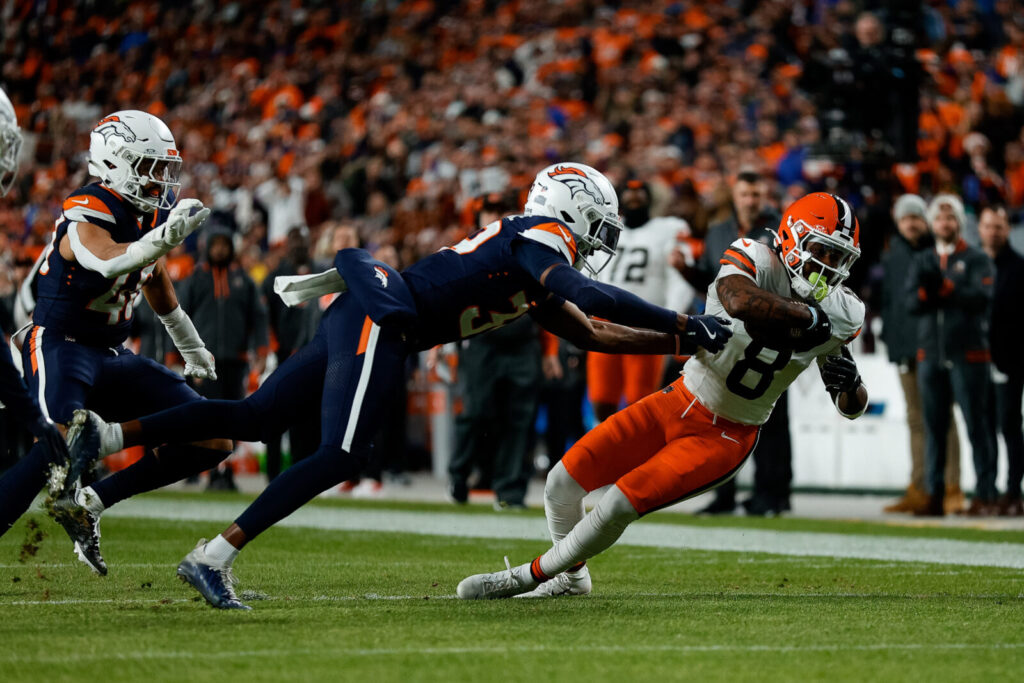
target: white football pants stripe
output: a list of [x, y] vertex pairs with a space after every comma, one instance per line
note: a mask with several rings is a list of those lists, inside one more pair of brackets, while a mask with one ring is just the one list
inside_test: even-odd
[[37, 370], [38, 397], [37, 398], [42, 413], [48, 420], [50, 417], [46, 402], [46, 375], [42, 345], [43, 327], [37, 326], [32, 335], [32, 344], [33, 348], [32, 352], [35, 358]]
[[341, 447], [344, 451], [351, 452], [351, 446], [357, 426], [362, 404], [372, 372], [376, 346], [379, 337], [380, 327], [376, 323], [372, 323], [364, 356], [363, 364], [354, 397]]

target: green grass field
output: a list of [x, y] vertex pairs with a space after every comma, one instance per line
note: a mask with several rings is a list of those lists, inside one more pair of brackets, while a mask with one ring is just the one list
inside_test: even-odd
[[[618, 545], [591, 562], [596, 589], [590, 597], [465, 603], [454, 598], [454, 587], [465, 574], [501, 569], [503, 554], [521, 563], [545, 548], [542, 541], [288, 527], [272, 529], [242, 554], [235, 567], [242, 591], [253, 594], [251, 613], [212, 611], [174, 576], [174, 567], [200, 536], [214, 535], [223, 525], [220, 511], [213, 522], [110, 517], [103, 521], [104, 547], [111, 574], [97, 578], [75, 562], [62, 531], [37, 514], [43, 537], [36, 555], [17, 561], [28, 536], [24, 520], [0, 541], [0, 681], [216, 681], [235, 680], [488, 681], [793, 680], [992, 681], [1018, 677], [1024, 668], [1024, 586], [1019, 568]], [[1009, 551], [1024, 553], [1024, 533], [797, 520], [703, 519], [664, 513], [633, 526], [655, 523], [710, 536], [727, 531], [837, 534], [868, 535], [899, 543], [947, 539], [1008, 544]], [[393, 512], [420, 517], [427, 532], [441, 513], [464, 515], [472, 522], [500, 523], [510, 515], [475, 506], [456, 512], [448, 505], [316, 502], [311, 509], [340, 517]], [[188, 500], [242, 506], [243, 498], [155, 494], [145, 500], [178, 504]], [[512, 515], [540, 525], [539, 511]]]

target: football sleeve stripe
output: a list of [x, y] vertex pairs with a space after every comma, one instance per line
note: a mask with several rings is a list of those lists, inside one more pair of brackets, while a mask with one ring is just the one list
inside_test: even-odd
[[727, 248], [724, 254], [725, 257], [732, 257], [747, 266], [751, 274], [756, 275], [756, 266], [749, 256], [733, 248]]
[[68, 197], [62, 205], [62, 211], [67, 220], [78, 222], [100, 224], [116, 224], [116, 219], [107, 205], [99, 198], [89, 195], [79, 195]]
[[750, 265], [749, 261], [745, 263], [728, 252], [720, 260], [720, 264], [731, 265], [739, 269], [746, 274], [756, 279], [756, 269]]
[[[556, 251], [565, 257], [570, 265], [575, 263], [577, 252], [575, 241], [571, 233], [556, 223], [546, 223], [525, 230], [521, 233], [521, 237], [540, 243]], [[559, 226], [562, 232], [568, 234], [568, 239], [553, 228], [548, 228], [546, 226]]]

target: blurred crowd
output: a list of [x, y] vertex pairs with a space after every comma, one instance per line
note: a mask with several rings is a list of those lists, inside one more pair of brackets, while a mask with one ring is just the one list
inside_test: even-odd
[[[863, 254], [849, 283], [878, 307], [876, 266], [896, 230], [891, 210], [897, 196], [948, 193], [963, 198], [963, 234], [976, 236], [977, 218], [986, 207], [1003, 205], [1013, 226], [1024, 205], [1024, 11], [1012, 0], [945, 1], [751, 0], [708, 1], [384, 0], [376, 2], [136, 2], [51, 0], [0, 5], [0, 82], [13, 102], [26, 137], [20, 180], [0, 209], [0, 295], [8, 295], [49, 239], [63, 197], [87, 181], [88, 132], [103, 115], [122, 109], [144, 109], [166, 120], [184, 157], [183, 196], [196, 196], [215, 211], [205, 232], [229, 234], [235, 265], [260, 288], [271, 273], [316, 268], [342, 246], [364, 245], [400, 269], [471, 231], [483, 198], [497, 192], [519, 206], [535, 172], [555, 160], [577, 160], [599, 168], [618, 184], [633, 176], [648, 182], [652, 215], [682, 217], [699, 241], [711, 226], [733, 215], [732, 185], [742, 170], [766, 179], [766, 207], [778, 209], [810, 190], [823, 189], [845, 196], [860, 215]], [[181, 281], [194, 272], [207, 249], [196, 240], [171, 258], [171, 275]], [[259, 367], [268, 350], [254, 341], [250, 359]], [[270, 352], [281, 344], [271, 318]]]

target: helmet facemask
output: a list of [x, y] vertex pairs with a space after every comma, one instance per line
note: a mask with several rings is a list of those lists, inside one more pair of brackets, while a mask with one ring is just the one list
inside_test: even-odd
[[851, 242], [839, 236], [831, 235], [821, 230], [813, 228], [800, 219], [792, 222], [780, 232], [779, 246], [782, 252], [782, 260], [789, 273], [794, 292], [799, 298], [821, 302], [849, 276], [850, 269], [860, 254], [860, 250]]
[[579, 246], [577, 263], [573, 266], [585, 271], [593, 278], [610, 263], [616, 252], [616, 248], [623, 225], [619, 219], [600, 210], [597, 206], [588, 203], [580, 206], [580, 212], [586, 222], [586, 232], [583, 232], [583, 226], [569, 225], [579, 236], [578, 244]]
[[113, 188], [130, 200], [136, 207], [145, 212], [171, 208], [175, 202], [180, 184], [179, 180], [182, 163], [181, 156], [144, 154], [140, 155], [127, 149], [122, 149], [118, 156], [127, 163], [125, 179], [116, 184], [121, 185]]
[[18, 163], [22, 141], [22, 136], [17, 127], [3, 126], [0, 130], [0, 196], [5, 196], [13, 185], [18, 171]]

